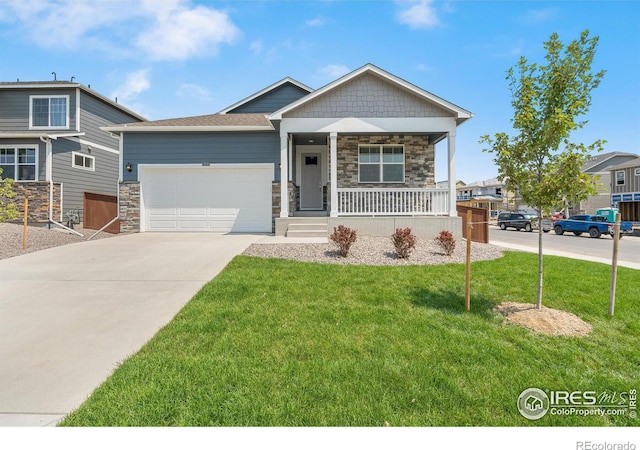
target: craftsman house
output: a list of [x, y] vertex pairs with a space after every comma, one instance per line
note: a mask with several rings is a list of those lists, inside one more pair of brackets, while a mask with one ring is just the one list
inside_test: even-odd
[[390, 235], [396, 227], [411, 226], [417, 234], [432, 236], [445, 228], [459, 233], [460, 222], [456, 212], [456, 192], [454, 184], [444, 189], [435, 186], [435, 145], [444, 141], [448, 159], [448, 179], [455, 180], [456, 127], [473, 116], [470, 112], [375, 66], [368, 64], [317, 90], [287, 77], [213, 115], [106, 126], [104, 130], [120, 136], [120, 217], [123, 231], [157, 231], [276, 232], [280, 235], [293, 235], [301, 219], [311, 216], [325, 237], [328, 227], [344, 224], [369, 235]]

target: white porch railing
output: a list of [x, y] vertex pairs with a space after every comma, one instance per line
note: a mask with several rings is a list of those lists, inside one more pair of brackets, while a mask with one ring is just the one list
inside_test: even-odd
[[338, 190], [337, 216], [360, 215], [386, 215], [390, 216], [401, 215], [449, 215], [449, 189], [410, 188], [369, 189], [365, 188], [343, 188]]

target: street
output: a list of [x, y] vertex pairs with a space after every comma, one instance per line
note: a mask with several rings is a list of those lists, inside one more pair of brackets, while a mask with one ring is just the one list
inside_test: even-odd
[[[547, 254], [565, 256], [576, 255], [581, 259], [611, 264], [613, 249], [613, 238], [604, 235], [598, 239], [591, 239], [587, 235], [577, 236], [567, 232], [563, 235], [557, 235], [552, 231], [543, 235], [543, 253]], [[509, 230], [501, 230], [496, 226], [489, 226], [490, 243], [521, 250], [537, 252], [538, 244], [538, 233], [536, 229], [532, 232]], [[622, 266], [640, 269], [640, 237], [634, 236], [625, 236], [620, 242], [619, 249], [618, 264]]]

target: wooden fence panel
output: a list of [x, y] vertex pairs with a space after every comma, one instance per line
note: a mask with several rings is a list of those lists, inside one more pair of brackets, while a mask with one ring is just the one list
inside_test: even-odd
[[471, 240], [474, 242], [487, 243], [489, 242], [489, 226], [488, 222], [489, 216], [489, 212], [487, 209], [472, 207], [457, 205], [457, 216], [462, 218], [463, 238], [467, 238], [466, 233], [467, 211], [472, 210], [472, 220], [473, 224]]

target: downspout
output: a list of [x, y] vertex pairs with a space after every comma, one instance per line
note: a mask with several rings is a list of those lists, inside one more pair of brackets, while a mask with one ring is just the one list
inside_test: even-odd
[[46, 144], [46, 177], [49, 182], [49, 211], [48, 218], [49, 224], [54, 224], [73, 233], [82, 237], [84, 237], [84, 235], [64, 225], [53, 220], [53, 196], [54, 186], [52, 174], [52, 148], [51, 141], [50, 137], [40, 136], [40, 140]]
[[[117, 220], [119, 219], [120, 203], [120, 184], [122, 183], [123, 173], [123, 135], [121, 135], [117, 138], [119, 141], [119, 158], [118, 156], [119, 164], [119, 178], [117, 182], [116, 190], [117, 194], [117, 200], [116, 204], [117, 210], [116, 215], [114, 218], [88, 238], [87, 240], [90, 240], [103, 231]], [[113, 133], [111, 137], [115, 137]]]

